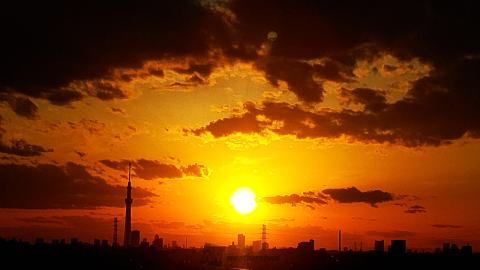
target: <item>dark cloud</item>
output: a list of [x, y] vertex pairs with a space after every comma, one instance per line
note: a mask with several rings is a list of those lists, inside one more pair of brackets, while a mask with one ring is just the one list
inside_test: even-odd
[[124, 160], [120, 161], [106, 160], [100, 160], [100, 164], [101, 163], [106, 166], [113, 169], [118, 170], [127, 170], [129, 162], [130, 161]]
[[329, 59], [320, 64], [313, 64], [314, 75], [322, 80], [326, 80], [338, 82], [353, 82], [353, 79], [355, 76], [353, 72], [353, 66], [343, 63], [339, 61], [334, 61]]
[[263, 200], [272, 204], [290, 204], [294, 206], [298, 204], [302, 204], [314, 210], [314, 205], [320, 205], [327, 204], [329, 200], [334, 200], [340, 203], [368, 203], [373, 207], [377, 207], [377, 204], [393, 200], [395, 199], [393, 194], [379, 190], [374, 190], [362, 192], [355, 187], [348, 188], [326, 189], [321, 192], [316, 192], [310, 191], [300, 194], [280, 195], [276, 196], [264, 197]]
[[72, 121], [67, 122], [68, 127], [74, 130], [83, 130], [87, 131], [90, 135], [99, 135], [103, 133], [105, 131], [106, 125], [105, 123], [98, 120], [86, 119], [82, 119], [82, 120], [75, 122], [70, 122]]
[[433, 224], [432, 227], [439, 228], [444, 229], [442, 228], [453, 229], [458, 229], [463, 227], [461, 225], [445, 224]]
[[110, 107], [111, 112], [122, 115], [126, 115], [127, 114], [126, 110], [121, 108], [115, 107]]
[[212, 72], [215, 65], [212, 63], [198, 64], [194, 63], [190, 63], [188, 67], [189, 68], [176, 68], [173, 70], [181, 74], [198, 75], [204, 78], [209, 76]]
[[[16, 91], [32, 97], [45, 98], [58, 105], [67, 104], [81, 98], [82, 94], [69, 88], [70, 83], [88, 80], [96, 81], [110, 76], [113, 68], [140, 68], [145, 61], [176, 57], [193, 57], [206, 55], [209, 50], [209, 38], [218, 31], [208, 30], [215, 25], [221, 26], [221, 19], [196, 1], [182, 0], [157, 2], [141, 2], [133, 4], [120, 4], [107, 1], [100, 3], [93, 1], [67, 3], [29, 3], [28, 8], [21, 4], [13, 4], [5, 7], [1, 22], [4, 42], [1, 49], [2, 63], [0, 67], [0, 91]], [[119, 88], [103, 85], [91, 94], [101, 99], [123, 98], [124, 94]], [[204, 68], [197, 71], [204, 73]]]
[[96, 82], [93, 86], [93, 91], [92, 95], [102, 100], [123, 99], [127, 98], [127, 94], [118, 86], [112, 83], [108, 82]]
[[169, 85], [171, 87], [189, 87], [192, 85], [185, 83], [176, 82]]
[[38, 106], [34, 103], [29, 98], [21, 96], [8, 95], [0, 93], [0, 101], [6, 102], [8, 104], [12, 111], [14, 111], [17, 115], [30, 119], [35, 119], [38, 115]]
[[183, 176], [183, 173], [180, 168], [178, 168], [174, 165], [161, 163], [153, 160], [139, 159], [133, 163], [134, 172], [138, 177], [149, 180], [159, 178], [179, 178]]
[[298, 204], [306, 205], [308, 207], [313, 207], [314, 204], [320, 205], [327, 204], [327, 200], [328, 198], [324, 195], [320, 193], [312, 192], [304, 192], [303, 194], [277, 195], [279, 196], [264, 197], [263, 200], [269, 203], [274, 204], [289, 204], [295, 206]]
[[[83, 95], [79, 92], [75, 90], [65, 89], [55, 89], [51, 90], [49, 89], [45, 89], [44, 92], [46, 92], [47, 93], [43, 94], [45, 98], [51, 102], [52, 104], [61, 106], [63, 105], [67, 105], [75, 101], [80, 101], [83, 97]], [[39, 90], [37, 91], [41, 91], [43, 90]], [[37, 93], [33, 93], [34, 95]]]
[[153, 76], [160, 77], [164, 77], [164, 72], [163, 70], [158, 68], [151, 67], [147, 69], [148, 74], [152, 75]]
[[[271, 0], [261, 1], [246, 0], [218, 1], [169, 0], [158, 2], [145, 2], [130, 4], [90, 1], [62, 3], [29, 3], [28, 8], [22, 3], [15, 3], [6, 7], [0, 21], [3, 42], [0, 51], [0, 91], [9, 95], [23, 94], [28, 97], [48, 99], [53, 104], [64, 105], [88, 95], [107, 100], [127, 97], [126, 93], [115, 82], [111, 71], [117, 68], [139, 70], [147, 61], [181, 59], [189, 65], [176, 71], [189, 75], [190, 82], [175, 83], [171, 86], [188, 86], [194, 83], [203, 83], [216, 66], [246, 61], [265, 74], [265, 78], [274, 86], [283, 81], [300, 100], [309, 103], [321, 102], [324, 96], [323, 81], [328, 80], [340, 82], [352, 82], [358, 79], [353, 71], [360, 60], [371, 61], [386, 54], [396, 57], [400, 62], [415, 59], [431, 67], [431, 73], [413, 83], [405, 98], [391, 103], [384, 102], [383, 88], [378, 91], [353, 90], [347, 94], [351, 101], [364, 106], [364, 111], [310, 111], [295, 107], [282, 106], [279, 119], [287, 123], [285, 128], [272, 131], [305, 138], [338, 137], [345, 135], [364, 142], [387, 142], [413, 146], [445, 144], [467, 135], [476, 138], [480, 137], [480, 91], [476, 91], [480, 83], [480, 37], [475, 34], [480, 23], [478, 3], [474, 1], [461, 1], [452, 8], [451, 4], [431, 1], [402, 1], [388, 2], [376, 1], [366, 5], [360, 2]], [[250, 111], [245, 115], [217, 122], [213, 135], [230, 134], [232, 130], [221, 131], [221, 124], [241, 124], [233, 132], [254, 132], [266, 130], [265, 123], [255, 122], [254, 112]], [[70, 86], [86, 81], [103, 83], [83, 91]], [[24, 101], [18, 111], [31, 115], [34, 107]], [[307, 115], [316, 128], [306, 128], [300, 124]], [[267, 34], [274, 30], [279, 36], [275, 39], [267, 40]], [[121, 76], [120, 81], [131, 81], [132, 75]], [[394, 66], [382, 65], [383, 70], [392, 71]], [[295, 116], [286, 117], [291, 111]], [[157, 69], [156, 75], [164, 74]]]
[[87, 155], [85, 154], [87, 153], [80, 151], [77, 150], [73, 152], [76, 154], [81, 158], [82, 158]]
[[48, 149], [44, 147], [39, 145], [31, 144], [22, 139], [12, 139], [8, 142], [5, 142], [3, 136], [6, 131], [2, 128], [3, 119], [0, 114], [0, 153], [11, 154], [9, 155], [26, 156], [39, 156], [47, 152], [53, 152], [53, 149]]
[[365, 47], [381, 51], [387, 51], [403, 58], [416, 57], [432, 61], [439, 65], [468, 53], [478, 52], [480, 39], [472, 34], [480, 19], [476, 15], [478, 3], [471, 1], [462, 1], [453, 8], [448, 4], [429, 1], [419, 1], [371, 2], [368, 6], [361, 3], [353, 3], [345, 1], [299, 1], [289, 0], [281, 1], [269, 0], [260, 2], [256, 1], [233, 0], [228, 5], [236, 17], [236, 28], [244, 43], [252, 44], [258, 46], [264, 41], [266, 34], [273, 29], [279, 34], [271, 50], [271, 55], [299, 59], [309, 59], [326, 57], [348, 63], [350, 59], [360, 56], [358, 50]]
[[234, 133], [259, 133], [267, 129], [267, 127], [257, 119], [257, 111], [253, 103], [247, 103], [243, 105], [248, 112], [240, 116], [234, 116], [227, 118], [217, 120], [210, 123], [206, 126], [201, 128], [191, 130], [185, 129], [184, 132], [191, 132], [196, 135], [201, 135], [206, 133], [210, 133], [215, 137], [222, 137], [227, 136]]
[[[365, 6], [359, 3], [331, 3], [308, 1], [229, 1], [229, 7], [235, 15], [235, 28], [243, 39], [237, 42], [260, 47], [266, 39], [265, 34], [274, 29], [278, 34], [278, 38], [272, 45], [268, 59], [256, 59], [256, 67], [265, 72], [266, 78], [275, 85], [280, 81], [285, 81], [293, 92], [303, 101], [321, 101], [323, 92], [316, 76], [339, 80], [356, 80], [351, 71], [359, 60], [371, 60], [382, 54], [391, 54], [402, 62], [416, 58], [432, 67], [430, 74], [412, 83], [412, 87], [404, 98], [392, 103], [387, 103], [384, 95], [386, 88], [376, 91], [360, 88], [345, 92], [350, 101], [365, 106], [363, 111], [340, 110], [336, 111], [313, 111], [286, 104], [266, 104], [257, 110], [249, 110], [246, 114], [212, 122], [203, 129], [197, 129], [197, 133], [209, 132], [216, 136], [222, 136], [237, 132], [249, 133], [268, 130], [281, 134], [295, 135], [300, 138], [337, 138], [344, 135], [362, 142], [393, 143], [412, 147], [428, 145], [438, 146], [466, 136], [478, 138], [480, 134], [480, 91], [476, 90], [480, 84], [480, 38], [473, 34], [480, 19], [472, 10], [478, 10], [478, 4], [470, 1], [461, 3], [453, 9], [448, 5], [426, 1], [385, 3], [377, 2]], [[254, 116], [265, 113], [268, 119], [283, 122], [285, 126], [275, 129], [269, 128], [269, 122], [262, 122]], [[323, 59], [324, 65], [307, 61], [312, 59]], [[304, 121], [310, 121], [315, 127], [303, 125]], [[385, 70], [394, 70], [392, 66], [385, 66]], [[304, 29], [316, 29], [311, 32]]]
[[424, 213], [426, 212], [426, 208], [420, 205], [411, 205], [413, 206], [409, 206], [404, 212], [406, 213], [413, 214], [420, 213]]
[[117, 161], [111, 160], [100, 160], [100, 163], [110, 168], [121, 171], [126, 171], [128, 167], [128, 163], [131, 162], [133, 171], [134, 171], [135, 175], [143, 179], [148, 180], [156, 179], [161, 178], [181, 178], [187, 176], [203, 177], [209, 174], [208, 168], [204, 165], [194, 164], [183, 167], [177, 166], [172, 164], [168, 164], [155, 160], [139, 159], [134, 161], [122, 160]]
[[190, 176], [196, 176], [198, 177], [207, 176], [210, 174], [210, 170], [204, 165], [198, 164], [191, 164], [193, 165], [188, 165], [186, 166], [181, 168], [182, 171], [185, 175]]
[[[245, 113], [213, 121], [201, 128], [184, 130], [196, 135], [211, 134], [215, 137], [222, 137], [237, 133], [249, 134], [270, 131], [280, 135], [292, 135], [298, 138], [329, 138], [333, 139], [345, 136], [353, 140], [365, 143], [388, 143], [404, 145], [408, 147], [429, 146], [437, 146], [449, 143], [464, 136], [480, 137], [480, 111], [476, 112], [473, 104], [478, 101], [472, 96], [472, 101], [464, 102], [451, 103], [452, 98], [440, 89], [435, 92], [422, 94], [423, 90], [416, 90], [423, 84], [430, 84], [429, 80], [421, 80], [413, 90], [418, 91], [419, 98], [410, 98], [391, 104], [383, 105], [380, 94], [367, 89], [347, 93], [358, 103], [362, 103], [369, 110], [363, 111], [356, 111], [345, 109], [337, 111], [327, 110], [313, 111], [302, 106], [285, 103], [265, 102], [260, 106], [256, 106], [251, 102], [244, 105]], [[437, 102], [430, 103], [431, 98]]]
[[340, 94], [343, 97], [347, 99], [347, 103], [358, 104], [364, 106], [364, 110], [370, 112], [379, 112], [387, 107], [385, 93], [384, 91], [379, 91], [367, 88], [357, 88], [350, 90], [342, 88]]
[[[58, 208], [64, 209], [87, 208], [93, 208], [105, 206], [114, 207], [124, 207], [125, 187], [107, 183], [105, 179], [91, 174], [84, 165], [69, 162], [64, 165], [42, 164], [33, 165], [15, 164], [0, 164], [0, 175], [2, 175], [0, 182], [0, 208], [16, 208], [35, 209]], [[150, 198], [156, 195], [149, 191], [139, 187], [134, 187], [135, 206], [139, 206], [147, 204]]]
[[3, 142], [1, 134], [0, 135], [0, 153], [4, 153], [9, 154], [20, 156], [39, 156], [45, 153], [50, 152], [54, 150], [45, 148], [39, 145], [31, 144], [22, 139], [11, 139], [9, 143]]
[[324, 90], [321, 84], [315, 81], [313, 77], [315, 71], [311, 64], [300, 61], [281, 58], [279, 59], [269, 59], [268, 61], [257, 64], [259, 68], [265, 71], [265, 75], [271, 84], [277, 87], [279, 86], [279, 81], [285, 81], [288, 85], [289, 89], [297, 95], [301, 99], [308, 102], [319, 102], [323, 100], [323, 96]]
[[204, 82], [206, 81], [197, 75], [195, 74], [191, 76], [185, 80], [189, 83], [193, 84], [193, 85], [197, 84], [201, 84], [206, 83]]
[[354, 187], [348, 188], [326, 189], [321, 192], [328, 195], [334, 200], [340, 203], [350, 203], [361, 202], [370, 204], [373, 207], [377, 207], [377, 204], [385, 202], [394, 200], [393, 194], [379, 190], [375, 190], [367, 191], [363, 192]]
[[387, 72], [393, 72], [398, 69], [398, 67], [386, 64], [382, 66], [382, 69]]

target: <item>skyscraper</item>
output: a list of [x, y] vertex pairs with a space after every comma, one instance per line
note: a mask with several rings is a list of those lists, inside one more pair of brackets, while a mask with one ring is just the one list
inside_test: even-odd
[[245, 250], [245, 235], [241, 234], [238, 234], [238, 248], [243, 250], [244, 248]]
[[158, 248], [163, 248], [163, 238], [161, 238], [156, 234], [153, 241], [152, 242], [152, 246]]
[[132, 190], [131, 183], [131, 172], [130, 174], [131, 168], [131, 163], [129, 163], [128, 185], [127, 188], [127, 196], [125, 199], [126, 211], [125, 220], [124, 241], [124, 246], [126, 247], [130, 245], [131, 243], [131, 207], [133, 200], [131, 196], [131, 188]]
[[252, 251], [255, 252], [259, 252], [261, 250], [262, 246], [262, 241], [260, 240], [255, 240], [257, 241], [253, 241], [252, 244]]
[[385, 249], [384, 240], [375, 240], [374, 243], [374, 250], [377, 252], [384, 252]]
[[140, 244], [140, 231], [138, 230], [134, 230], [132, 231], [131, 232], [131, 236], [129, 245], [133, 247], [138, 247]]
[[391, 240], [391, 248], [390, 252], [393, 254], [405, 254], [406, 252], [406, 240]]
[[297, 246], [298, 251], [299, 250], [308, 251], [314, 251], [314, 241], [315, 240], [311, 239], [307, 242], [299, 242]]

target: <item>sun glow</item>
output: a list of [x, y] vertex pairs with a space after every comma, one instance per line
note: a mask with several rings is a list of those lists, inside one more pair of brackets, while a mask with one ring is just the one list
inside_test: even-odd
[[230, 199], [230, 202], [237, 212], [241, 214], [247, 214], [252, 212], [256, 207], [256, 205], [255, 196], [251, 189], [247, 188], [238, 188], [232, 195]]

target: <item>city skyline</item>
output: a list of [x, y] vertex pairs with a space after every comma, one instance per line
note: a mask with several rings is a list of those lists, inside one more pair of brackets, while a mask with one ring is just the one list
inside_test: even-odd
[[[240, 232], [237, 236], [237, 242], [232, 241], [230, 246], [208, 242], [198, 247], [188, 245], [188, 235], [185, 236], [185, 242], [184, 246], [178, 245], [177, 240], [171, 240], [170, 244], [156, 233], [150, 244], [147, 237], [141, 237], [141, 231], [136, 229], [132, 231], [131, 220], [132, 213], [131, 208], [133, 201], [131, 179], [131, 164], [129, 161], [128, 166], [128, 181], [126, 189], [125, 208], [125, 221], [124, 231], [123, 248], [151, 247], [168, 249], [185, 248], [183, 249], [208, 247], [210, 245], [228, 247], [231, 253], [233, 248], [240, 251], [239, 255], [246, 255], [241, 251], [250, 250], [257, 253], [270, 248], [277, 249], [276, 246], [269, 246], [267, 239], [267, 229], [265, 224], [261, 225], [262, 234], [260, 239], [255, 239], [251, 241], [251, 245], [246, 245], [246, 235]], [[452, 252], [469, 254], [473, 251], [472, 247], [468, 241], [464, 246], [460, 246], [455, 243], [445, 242], [442, 243], [442, 248], [437, 247], [433, 249], [417, 248], [407, 248], [407, 240], [391, 239], [391, 244], [385, 247], [385, 240], [375, 240], [372, 246], [367, 245], [363, 249], [363, 241], [353, 241], [353, 245], [342, 245], [342, 231], [338, 230], [338, 252], [365, 252], [369, 251], [382, 252], [389, 252], [402, 254], [407, 252], [426, 252], [447, 253]], [[319, 250], [328, 250], [324, 246], [316, 247], [312, 238], [307, 242], [298, 242], [297, 249], [310, 251]], [[118, 217], [113, 217], [113, 232], [111, 242], [112, 247], [118, 247]], [[109, 239], [94, 238], [92, 243], [94, 247], [109, 247]], [[51, 245], [67, 244], [66, 238], [50, 240]], [[36, 237], [32, 243], [39, 244], [46, 244], [44, 237]], [[70, 240], [70, 245], [76, 245], [81, 243], [77, 237], [72, 237]], [[17, 239], [14, 237], [11, 239], [5, 239], [11, 241], [23, 241], [23, 239]], [[280, 249], [293, 248], [291, 247], [279, 247]], [[360, 245], [357, 249], [357, 243]], [[334, 248], [329, 251], [335, 251]]]
[[247, 245], [275, 247], [309, 247], [311, 238], [316, 249], [338, 250], [340, 230], [342, 247], [374, 249], [376, 240], [384, 240], [385, 248], [393, 240], [406, 240], [410, 249], [433, 251], [447, 242], [461, 247], [470, 244], [476, 251], [480, 246], [480, 69], [479, 5], [476, 1], [442, 2], [428, 0], [356, 2], [301, 0], [166, 0], [125, 3], [102, 1], [11, 3], [0, 17], [2, 37], [0, 69], [0, 237], [32, 241], [75, 238], [87, 242], [117, 239], [118, 246], [129, 245], [133, 233], [135, 245], [146, 238], [153, 242], [156, 235], [169, 243], [202, 247], [206, 242], [226, 246], [243, 234]]

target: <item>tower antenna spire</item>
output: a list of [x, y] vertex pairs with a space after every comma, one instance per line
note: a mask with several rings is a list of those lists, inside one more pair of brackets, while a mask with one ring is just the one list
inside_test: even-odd
[[131, 179], [131, 162], [129, 162], [129, 171], [128, 180], [130, 183]]
[[129, 169], [128, 180], [127, 191], [127, 195], [125, 199], [125, 220], [124, 241], [124, 245], [125, 247], [129, 247], [131, 243], [131, 206], [133, 202], [133, 200], [131, 196], [132, 189], [131, 182], [131, 162], [129, 162], [129, 166], [128, 171]]

